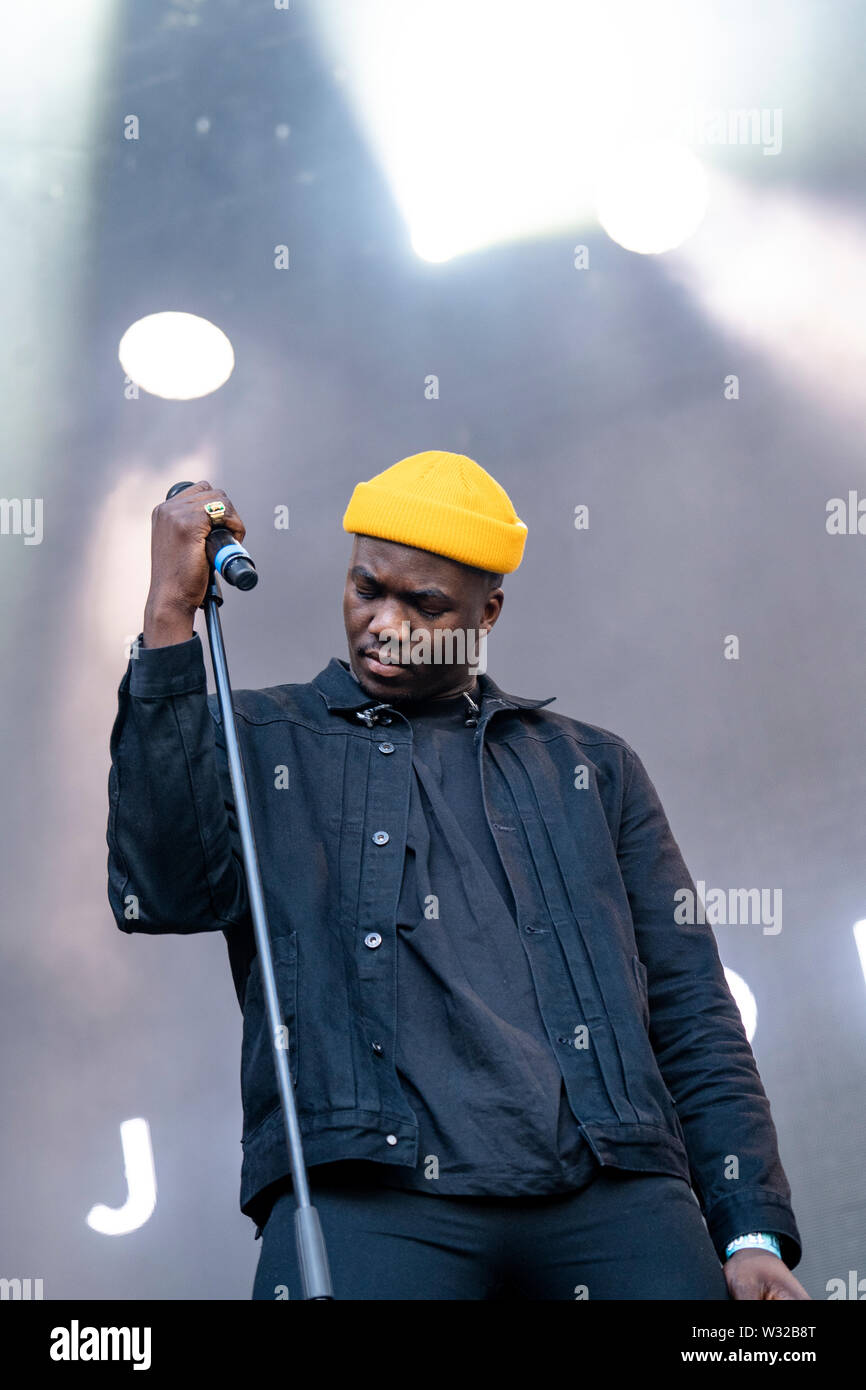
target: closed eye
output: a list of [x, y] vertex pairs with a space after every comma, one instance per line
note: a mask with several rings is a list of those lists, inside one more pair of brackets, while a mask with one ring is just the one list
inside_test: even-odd
[[[417, 604], [416, 611], [428, 619], [435, 619], [441, 617], [448, 609], [438, 610], [428, 610]], [[363, 599], [371, 600], [376, 597], [379, 591], [375, 589], [371, 590], [366, 590], [355, 584], [356, 594]]]

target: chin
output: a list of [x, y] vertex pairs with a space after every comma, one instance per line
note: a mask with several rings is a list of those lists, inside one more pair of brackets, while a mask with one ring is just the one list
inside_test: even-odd
[[403, 682], [384, 677], [378, 678], [374, 673], [367, 670], [361, 663], [360, 667], [352, 662], [352, 669], [362, 690], [371, 697], [381, 702], [389, 695], [395, 697], [404, 695]]

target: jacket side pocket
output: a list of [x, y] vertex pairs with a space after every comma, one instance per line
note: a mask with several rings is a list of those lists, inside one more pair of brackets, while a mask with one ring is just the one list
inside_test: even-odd
[[[251, 964], [244, 995], [241, 1064], [241, 1090], [243, 1109], [243, 1137], [245, 1141], [270, 1116], [280, 1103], [262, 977], [260, 957], [257, 953]], [[299, 1056], [297, 1022], [297, 937], [294, 931], [272, 939], [272, 952], [281, 1026], [280, 1045], [288, 1050], [288, 1064], [293, 1085], [297, 1085]]]

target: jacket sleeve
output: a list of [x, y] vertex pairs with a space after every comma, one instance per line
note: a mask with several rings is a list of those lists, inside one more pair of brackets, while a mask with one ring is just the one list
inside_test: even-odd
[[674, 1101], [683, 1130], [694, 1188], [719, 1257], [724, 1261], [726, 1244], [746, 1231], [769, 1231], [778, 1235], [784, 1262], [792, 1269], [801, 1259], [801, 1244], [769, 1104], [737, 1006], [726, 980], [711, 926], [679, 923], [675, 916], [684, 888], [697, 894], [651, 779], [634, 751], [627, 749], [622, 812], [617, 854], [630, 903], [639, 955], [646, 968], [650, 1013], [650, 1038], [664, 1082]]
[[145, 648], [140, 633], [118, 691], [118, 709], [111, 735], [108, 792], [108, 898], [117, 925], [122, 931], [155, 934], [224, 930], [228, 938], [250, 930], [249, 904], [222, 730], [209, 705], [202, 647], [197, 633], [187, 642], [161, 648]]

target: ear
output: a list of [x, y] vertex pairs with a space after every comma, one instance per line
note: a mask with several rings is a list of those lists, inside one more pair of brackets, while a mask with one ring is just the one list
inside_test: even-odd
[[501, 587], [494, 587], [488, 593], [483, 608], [479, 625], [484, 631], [489, 632], [495, 624], [499, 617], [504, 603], [504, 593]]

